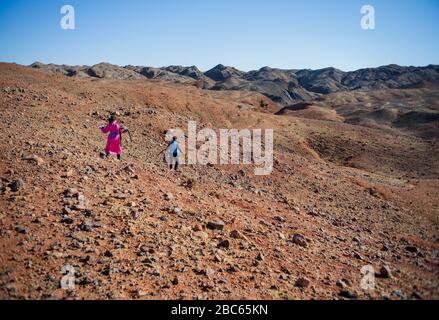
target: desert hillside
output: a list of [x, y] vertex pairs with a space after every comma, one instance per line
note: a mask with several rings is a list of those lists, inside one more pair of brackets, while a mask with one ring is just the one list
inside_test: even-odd
[[[244, 74], [233, 68], [220, 66], [203, 74], [198, 69], [125, 67], [123, 78], [100, 75], [108, 69], [82, 67], [62, 72], [0, 63], [0, 98], [2, 139], [0, 145], [0, 299], [106, 298], [111, 299], [400, 299], [439, 298], [439, 160], [438, 146], [437, 66], [413, 71], [410, 77], [393, 65], [385, 69], [411, 85], [396, 86], [393, 78], [362, 91], [352, 90], [363, 77], [374, 78], [371, 70], [341, 76], [337, 70], [326, 70], [316, 73], [301, 71], [297, 89], [306, 99], [289, 99], [281, 105], [262, 90], [242, 90], [242, 86], [268, 84], [260, 76], [270, 70]], [[274, 169], [270, 176], [254, 176], [252, 165], [183, 165], [178, 172], [171, 172], [158, 154], [165, 146], [164, 131], [176, 127], [186, 128], [188, 120], [194, 120], [200, 128], [274, 128]], [[133, 140], [124, 137], [124, 154], [122, 160], [100, 158], [99, 154], [105, 145], [105, 136], [97, 129], [113, 110], [131, 131]], [[60, 288], [61, 270], [67, 264], [76, 269], [76, 290], [67, 291]], [[367, 291], [360, 288], [361, 269], [370, 264], [376, 272], [376, 289]], [[430, 83], [418, 88], [420, 76], [432, 78]], [[322, 74], [330, 73], [331, 82], [322, 84]], [[293, 105], [300, 100], [307, 100], [309, 104]]]

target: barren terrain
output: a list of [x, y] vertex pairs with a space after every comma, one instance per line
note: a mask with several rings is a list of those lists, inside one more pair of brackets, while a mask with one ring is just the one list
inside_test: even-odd
[[[376, 90], [369, 92], [333, 92], [307, 107], [276, 114], [282, 108], [258, 92], [204, 90], [190, 83], [174, 83], [145, 79], [118, 80], [89, 78], [72, 78], [38, 69], [2, 63], [0, 67], [0, 102], [2, 139], [0, 145], [0, 299], [356, 299], [439, 299], [439, 155], [438, 151], [437, 88]], [[186, 128], [188, 120], [195, 120], [200, 128], [274, 128], [275, 165], [271, 175], [254, 177], [252, 165], [182, 166], [178, 172], [170, 172], [158, 152], [165, 147], [164, 130], [175, 127]], [[99, 154], [105, 144], [105, 136], [96, 128], [103, 124], [111, 111], [118, 111], [119, 119], [132, 131], [133, 141], [124, 136], [124, 154], [122, 160], [100, 158]], [[75, 290], [60, 289], [62, 267], [72, 265], [77, 273]], [[375, 290], [361, 290], [361, 269], [370, 264], [376, 272]], [[423, 105], [411, 118], [400, 111], [405, 107], [413, 111], [418, 103]], [[394, 107], [382, 110], [387, 103]]]

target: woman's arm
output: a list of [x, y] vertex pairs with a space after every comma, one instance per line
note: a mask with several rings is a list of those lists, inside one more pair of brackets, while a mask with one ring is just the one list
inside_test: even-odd
[[104, 125], [99, 127], [102, 133], [108, 133], [109, 131], [109, 125]]

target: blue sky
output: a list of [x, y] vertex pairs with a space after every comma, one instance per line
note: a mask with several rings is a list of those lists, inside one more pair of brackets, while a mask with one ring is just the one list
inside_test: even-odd
[[[206, 70], [220, 63], [244, 70], [258, 69], [264, 66], [284, 68], [310, 68], [314, 69], [332, 66], [345, 70], [351, 70], [388, 64], [417, 65], [439, 64], [439, 0], [229, 0], [13, 0], [0, 0], [0, 61], [27, 64], [37, 61], [63, 64], [95, 64], [103, 61], [121, 65], [129, 64], [154, 66], [181, 65], [196, 65], [202, 70]], [[361, 7], [366, 4], [374, 5], [376, 12], [376, 29], [365, 31], [360, 28]], [[61, 15], [60, 8], [66, 4], [74, 5], [76, 13], [76, 30], [63, 30], [60, 26]]]

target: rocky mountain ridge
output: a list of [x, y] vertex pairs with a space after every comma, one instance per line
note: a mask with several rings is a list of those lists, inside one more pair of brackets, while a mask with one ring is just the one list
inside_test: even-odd
[[70, 77], [87, 77], [117, 80], [129, 80], [150, 79], [176, 83], [193, 83], [204, 89], [221, 90], [255, 91], [263, 94], [275, 102], [283, 106], [287, 106], [295, 103], [314, 100], [328, 94], [339, 92], [380, 90], [381, 89], [401, 89], [420, 88], [430, 85], [439, 85], [439, 65], [432, 65], [421, 67], [390, 65], [373, 68], [367, 68], [354, 71], [346, 72], [331, 67], [317, 70], [304, 69], [296, 70], [289, 70], [266, 67], [248, 72], [241, 71], [235, 68], [220, 64], [203, 73], [195, 66], [186, 67], [182, 66], [171, 66], [159, 68], [140, 66], [119, 66], [106, 63], [101, 63], [91, 66], [73, 66], [50, 64], [35, 62], [31, 67], [63, 74]]

